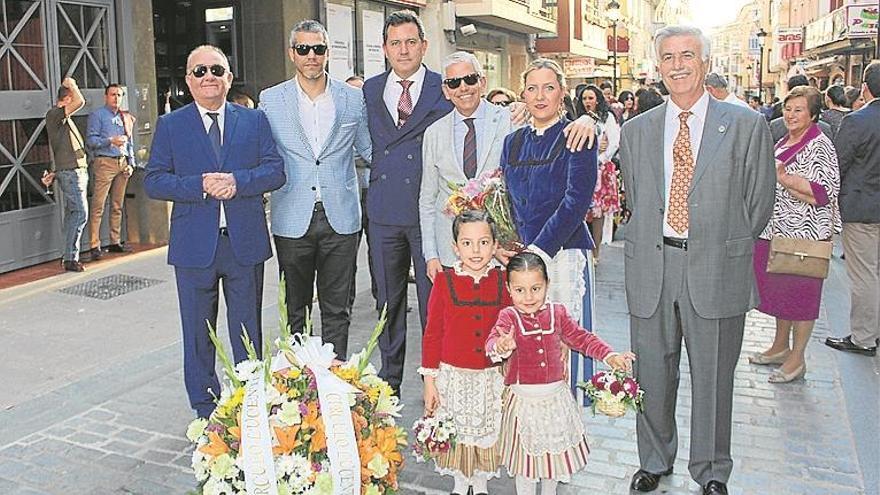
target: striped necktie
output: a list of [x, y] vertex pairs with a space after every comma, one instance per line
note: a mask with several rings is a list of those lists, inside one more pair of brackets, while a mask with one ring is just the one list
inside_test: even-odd
[[464, 118], [464, 122], [468, 128], [467, 132], [464, 139], [463, 156], [463, 171], [468, 179], [472, 179], [476, 176], [477, 166], [477, 154], [474, 118]]

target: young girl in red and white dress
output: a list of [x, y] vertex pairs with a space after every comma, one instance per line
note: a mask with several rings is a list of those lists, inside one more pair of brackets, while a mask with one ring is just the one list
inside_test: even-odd
[[574, 399], [564, 376], [565, 369], [563, 344], [571, 349], [604, 362], [615, 369], [629, 370], [636, 355], [630, 352], [616, 354], [603, 340], [581, 327], [568, 313], [563, 305], [546, 301], [548, 282], [546, 265], [538, 255], [527, 251], [513, 256], [507, 266], [508, 286], [514, 306], [502, 310], [486, 341], [487, 353], [493, 361], [509, 360], [504, 383], [509, 386], [504, 398], [500, 448], [502, 459], [510, 475], [515, 476], [517, 495], [535, 494], [537, 480], [543, 480], [542, 495], [555, 494], [558, 482], [569, 482], [571, 475], [585, 467], [589, 451], [580, 409]]
[[471, 210], [458, 215], [453, 222], [454, 250], [459, 259], [452, 268], [446, 268], [435, 276], [428, 306], [428, 319], [422, 342], [422, 367], [418, 370], [424, 377], [425, 415], [441, 414], [451, 416], [457, 428], [457, 443], [450, 451], [435, 459], [437, 472], [454, 478], [453, 494], [466, 495], [472, 486], [474, 495], [487, 494], [487, 483], [490, 478], [500, 476], [500, 459], [496, 444], [500, 430], [502, 393], [504, 388], [503, 377], [498, 368], [488, 359], [484, 348], [487, 336], [501, 309], [511, 304], [503, 269], [495, 266], [492, 260], [497, 244], [491, 219], [485, 211]]

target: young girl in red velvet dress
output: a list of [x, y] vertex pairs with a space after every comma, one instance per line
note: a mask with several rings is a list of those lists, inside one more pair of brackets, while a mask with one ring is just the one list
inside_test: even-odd
[[600, 360], [615, 369], [629, 370], [635, 357], [631, 352], [615, 353], [603, 340], [581, 327], [568, 313], [564, 305], [546, 301], [548, 282], [546, 267], [540, 256], [530, 252], [523, 252], [513, 257], [507, 265], [508, 286], [514, 306], [502, 310], [486, 341], [487, 352], [494, 362], [510, 358], [504, 382], [509, 386], [504, 398], [500, 449], [502, 460], [511, 476], [515, 476], [517, 495], [534, 494], [537, 480], [543, 480], [542, 495], [555, 494], [558, 482], [569, 482], [571, 475], [585, 467], [589, 451], [580, 409], [576, 403], [565, 379], [563, 358], [568, 352], [563, 346]]
[[438, 414], [451, 416], [457, 428], [457, 444], [448, 452], [435, 459], [437, 472], [454, 478], [453, 494], [466, 495], [472, 486], [474, 495], [486, 494], [488, 479], [500, 476], [500, 457], [496, 446], [501, 424], [501, 398], [504, 387], [503, 378], [498, 368], [488, 359], [484, 348], [487, 336], [501, 309], [511, 304], [503, 269], [494, 265], [493, 258], [497, 245], [491, 219], [486, 212], [473, 210], [461, 213], [453, 222], [454, 249], [459, 261], [452, 267], [439, 272], [434, 279], [428, 307], [428, 320], [422, 342], [422, 367], [418, 370], [424, 377], [424, 398], [426, 415]]

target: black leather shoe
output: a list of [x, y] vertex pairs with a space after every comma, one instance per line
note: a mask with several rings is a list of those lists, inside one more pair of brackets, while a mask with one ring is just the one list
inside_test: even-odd
[[63, 262], [63, 267], [65, 271], [78, 272], [84, 272], [84, 266], [78, 261], [69, 260]]
[[132, 248], [126, 245], [119, 243], [121, 244], [113, 244], [109, 245], [106, 249], [108, 252], [119, 253], [127, 253], [132, 252]]
[[650, 492], [655, 490], [658, 486], [661, 477], [666, 476], [672, 473], [672, 468], [664, 472], [656, 474], [640, 469], [633, 475], [630, 486], [631, 490], [642, 492]]
[[852, 336], [850, 335], [845, 337], [830, 337], [826, 338], [825, 344], [830, 347], [841, 351], [850, 352], [870, 356], [876, 356], [877, 345], [868, 347], [857, 345], [852, 342]]
[[99, 248], [93, 248], [86, 252], [84, 257], [82, 258], [86, 261], [95, 261], [100, 260], [103, 256], [103, 251]]
[[716, 480], [712, 480], [702, 487], [702, 491], [703, 495], [728, 495], [728, 492], [726, 484], [722, 482]]

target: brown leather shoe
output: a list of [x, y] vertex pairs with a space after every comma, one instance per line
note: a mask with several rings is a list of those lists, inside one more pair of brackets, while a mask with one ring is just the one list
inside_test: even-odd
[[63, 262], [63, 267], [65, 271], [76, 272], [83, 272], [84, 268], [83, 264], [78, 261], [70, 260]]

